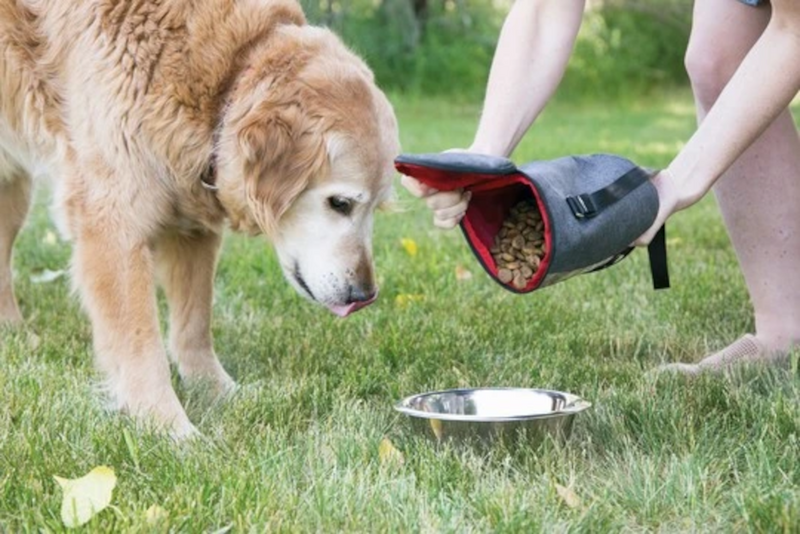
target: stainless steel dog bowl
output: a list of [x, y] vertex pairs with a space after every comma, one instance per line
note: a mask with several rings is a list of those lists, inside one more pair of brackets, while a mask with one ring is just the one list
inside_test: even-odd
[[475, 389], [456, 389], [425, 393], [408, 397], [396, 404], [394, 409], [409, 416], [412, 427], [419, 433], [439, 441], [451, 440], [458, 442], [492, 442], [499, 440], [509, 442], [521, 439], [530, 444], [540, 443], [547, 435], [562, 443], [571, 434], [574, 415], [590, 407], [590, 403], [572, 394], [549, 390], [514, 388], [479, 388]]

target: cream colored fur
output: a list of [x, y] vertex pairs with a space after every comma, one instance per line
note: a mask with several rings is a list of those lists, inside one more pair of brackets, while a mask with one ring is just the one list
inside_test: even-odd
[[[53, 179], [57, 217], [63, 233], [74, 241], [73, 278], [92, 323], [96, 359], [118, 408], [165, 427], [178, 438], [195, 432], [170, 384], [170, 367], [159, 330], [155, 291], [158, 280], [163, 284], [170, 308], [170, 354], [184, 379], [207, 379], [222, 393], [234, 385], [214, 354], [210, 330], [213, 276], [224, 226], [252, 234], [266, 233], [275, 246], [288, 281], [304, 296], [332, 309], [375, 292], [371, 252], [372, 212], [390, 193], [393, 158], [399, 150], [395, 118], [386, 97], [376, 88], [370, 70], [329, 31], [308, 26], [297, 3], [291, 0], [118, 0], [0, 0], [0, 322], [21, 321], [11, 285], [11, 248], [29, 207], [31, 176], [41, 168]], [[203, 188], [201, 178], [213, 163], [218, 192]], [[347, 201], [346, 213], [333, 207]]]

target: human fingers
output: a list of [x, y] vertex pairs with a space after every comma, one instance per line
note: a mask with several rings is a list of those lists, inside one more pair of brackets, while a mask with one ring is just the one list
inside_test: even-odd
[[455, 218], [461, 218], [466, 212], [471, 196], [471, 192], [465, 192], [461, 197], [460, 201], [456, 204], [451, 206], [435, 210], [434, 211], [434, 216], [439, 219], [443, 220]]
[[428, 208], [434, 211], [437, 211], [450, 208], [455, 206], [462, 202], [466, 192], [462, 189], [458, 189], [451, 191], [438, 191], [427, 196], [425, 201]]
[[406, 189], [414, 196], [418, 198], [425, 198], [433, 194], [436, 194], [438, 191], [407, 175], [403, 175], [401, 178], [401, 185]]

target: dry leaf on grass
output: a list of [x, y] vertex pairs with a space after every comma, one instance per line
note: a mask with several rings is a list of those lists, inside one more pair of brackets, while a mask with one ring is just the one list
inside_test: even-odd
[[455, 276], [458, 281], [466, 281], [472, 279], [472, 273], [461, 265], [457, 265], [455, 269]]
[[154, 526], [164, 521], [168, 518], [168, 513], [165, 509], [158, 505], [154, 504], [147, 509], [145, 513], [145, 518], [148, 525]]
[[413, 257], [417, 255], [418, 249], [416, 242], [410, 238], [403, 238], [400, 240], [402, 246], [409, 255]]
[[430, 419], [429, 421], [431, 429], [435, 436], [437, 440], [441, 440], [443, 437], [443, 431], [442, 424], [441, 420], [435, 419]]
[[47, 283], [52, 282], [60, 278], [65, 274], [65, 270], [54, 270], [45, 269], [35, 273], [30, 276], [30, 281], [33, 283]]
[[570, 508], [576, 508], [580, 507], [581, 503], [580, 499], [574, 491], [570, 488], [565, 487], [559, 484], [555, 484], [556, 491], [561, 500], [565, 504]]
[[418, 302], [424, 300], [424, 295], [420, 294], [400, 294], [395, 297], [395, 304], [399, 307], [404, 308], [413, 302]]
[[378, 453], [381, 464], [404, 464], [404, 459], [403, 454], [396, 448], [388, 438], [383, 438], [380, 444]]
[[57, 242], [57, 237], [55, 233], [49, 230], [48, 230], [45, 234], [43, 238], [43, 242], [48, 245], [55, 245]]
[[61, 517], [64, 525], [71, 529], [86, 523], [110, 504], [113, 490], [116, 484], [116, 477], [113, 469], [106, 466], [94, 467], [87, 475], [77, 479], [65, 479], [57, 476], [53, 476], [63, 491], [63, 497], [61, 509]]
[[28, 346], [30, 350], [35, 351], [40, 347], [41, 343], [41, 338], [33, 332], [29, 332], [27, 338]]

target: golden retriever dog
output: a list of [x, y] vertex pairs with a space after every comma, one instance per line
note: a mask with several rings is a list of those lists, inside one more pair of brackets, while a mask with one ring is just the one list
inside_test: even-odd
[[[0, 0], [0, 323], [21, 320], [11, 283], [11, 248], [29, 207], [33, 176], [46, 175], [53, 181], [55, 218], [63, 235], [74, 242], [72, 277], [92, 324], [96, 360], [115, 406], [139, 418], [153, 421], [179, 438], [196, 432], [171, 386], [168, 353], [183, 380], [202, 379], [223, 393], [234, 385], [214, 352], [211, 333], [212, 281], [224, 226], [250, 234], [264, 234], [273, 243], [286, 278], [300, 294], [344, 316], [376, 299], [371, 240], [374, 209], [391, 194], [392, 160], [399, 151], [396, 120], [389, 102], [377, 88], [370, 69], [329, 31], [308, 25], [298, 3], [287, 0]], [[170, 312], [169, 353], [160, 338], [155, 287], [163, 285]]]

